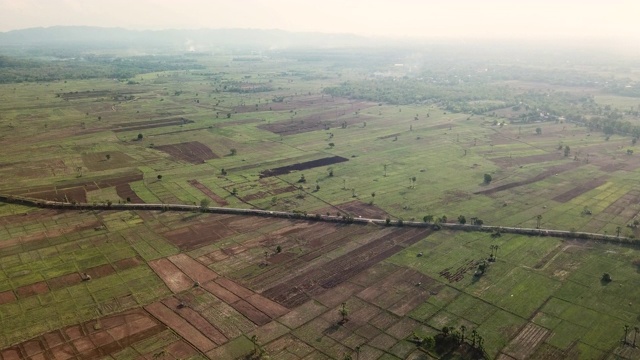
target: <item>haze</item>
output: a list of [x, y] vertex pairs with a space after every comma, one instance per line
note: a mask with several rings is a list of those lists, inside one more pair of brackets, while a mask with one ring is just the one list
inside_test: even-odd
[[179, 1], [155, 0], [0, 0], [0, 31], [61, 25], [83, 25], [137, 29], [253, 28], [311, 32], [344, 33], [372, 36], [424, 38], [514, 38], [537, 39], [578, 38], [623, 41], [640, 40], [640, 27], [634, 23], [640, 7], [636, 1], [554, 0], [519, 1], [507, 0], [460, 0], [440, 1], [398, 0], [394, 1], [372, 0], [328, 0], [318, 1], [282, 0], [247, 0], [231, 1], [187, 0]]

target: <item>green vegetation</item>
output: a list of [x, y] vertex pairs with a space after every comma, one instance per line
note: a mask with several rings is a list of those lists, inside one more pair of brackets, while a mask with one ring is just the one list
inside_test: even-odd
[[[620, 71], [610, 59], [580, 57], [533, 59], [527, 64], [506, 55], [426, 49], [424, 60], [415, 60], [413, 51], [397, 50], [379, 53], [279, 51], [258, 59], [225, 53], [150, 57], [88, 57], [86, 62], [1, 56], [0, 100], [0, 192], [69, 202], [181, 204], [196, 205], [189, 213], [102, 210], [65, 212], [0, 203], [0, 344], [5, 348], [43, 333], [168, 299], [173, 294], [149, 264], [180, 253], [260, 294], [270, 288], [267, 274], [287, 268], [286, 277], [316, 261], [326, 265], [360, 248], [407, 239], [420, 229], [430, 234], [396, 245], [367, 266], [359, 264], [370, 252], [349, 259], [363, 271], [332, 287], [323, 283], [331, 296], [307, 291], [325, 276], [300, 285], [300, 296], [311, 297], [274, 320], [248, 319], [235, 308], [251, 308], [251, 302], [233, 304], [196, 286], [175, 296], [206, 316], [229, 338], [207, 356], [264, 356], [277, 349], [283, 358], [325, 357], [404, 358], [423, 350], [441, 356], [500, 355], [545, 358], [635, 357], [640, 253], [637, 249], [640, 162], [634, 152], [640, 127], [637, 71]], [[340, 226], [312, 227], [313, 221], [223, 216], [202, 213], [209, 206], [289, 211], [299, 219], [332, 215], [345, 221]], [[162, 355], [182, 335], [164, 330], [109, 356], [116, 358]], [[546, 228], [612, 235], [629, 246], [544, 236]], [[442, 223], [466, 227], [487, 225], [543, 229], [537, 237], [514, 235], [498, 229], [491, 233], [449, 231]], [[348, 225], [359, 217], [384, 219], [386, 225]], [[313, 252], [318, 243], [339, 239], [328, 251]], [[404, 226], [409, 221], [422, 221], [427, 230]], [[195, 247], [186, 243], [200, 235], [208, 240]], [[408, 60], [423, 61], [412, 69]], [[525, 356], [516, 352], [531, 347]]]

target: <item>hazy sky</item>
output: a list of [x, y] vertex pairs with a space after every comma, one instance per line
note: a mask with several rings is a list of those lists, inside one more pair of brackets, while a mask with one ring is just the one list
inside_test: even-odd
[[503, 38], [614, 37], [620, 40], [640, 40], [640, 26], [637, 22], [640, 14], [640, 0], [77, 0], [76, 0], [0, 0], [0, 31], [42, 26], [67, 25], [87, 25], [136, 29], [195, 28], [252, 28], [351, 33], [367, 35], [426, 37], [499, 37]]

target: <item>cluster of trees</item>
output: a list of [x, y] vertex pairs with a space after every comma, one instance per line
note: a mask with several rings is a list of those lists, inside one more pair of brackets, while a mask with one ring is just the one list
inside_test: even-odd
[[40, 81], [49, 81], [79, 79], [108, 78], [125, 79], [130, 78], [138, 74], [174, 70], [200, 69], [204, 67], [192, 59], [178, 56], [147, 56], [125, 57], [87, 56], [62, 60], [40, 60], [6, 56], [0, 55], [0, 83], [14, 83]]
[[455, 358], [460, 350], [466, 354], [465, 358], [482, 359], [486, 359], [484, 348], [484, 339], [474, 328], [468, 335], [466, 325], [462, 325], [458, 328], [444, 326], [440, 333], [432, 337], [418, 337], [415, 332], [411, 341], [429, 351], [433, 351], [439, 355], [447, 358], [451, 357]]

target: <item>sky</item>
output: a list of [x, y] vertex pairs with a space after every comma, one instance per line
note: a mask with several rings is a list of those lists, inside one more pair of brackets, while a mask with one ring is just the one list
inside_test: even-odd
[[369, 36], [425, 38], [503, 38], [507, 39], [610, 38], [620, 41], [640, 41], [640, 26], [636, 23], [640, 9], [640, 0], [312, 0], [76, 0], [0, 0], [0, 31], [61, 25], [84, 25], [142, 30], [214, 28], [238, 28], [277, 29], [306, 32], [347, 33]]

